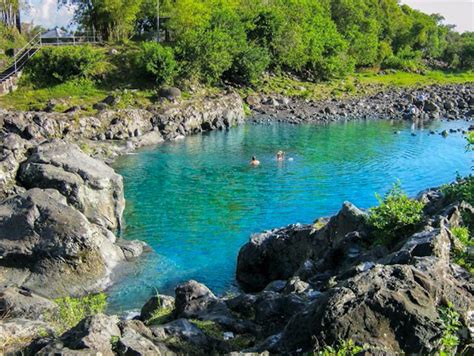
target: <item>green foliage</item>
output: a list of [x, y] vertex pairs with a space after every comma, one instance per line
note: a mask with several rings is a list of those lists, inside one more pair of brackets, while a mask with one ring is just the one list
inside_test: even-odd
[[[76, 6], [74, 20], [89, 31], [95, 30], [102, 35], [104, 39], [114, 41], [122, 41], [126, 40], [130, 37], [138, 19], [138, 15], [142, 7], [142, 0], [71, 0]], [[62, 0], [63, 3], [67, 1]]]
[[104, 60], [104, 53], [99, 49], [94, 48], [90, 46], [62, 46], [60, 47], [50, 47], [44, 48], [35, 56], [31, 59], [26, 68], [27, 73], [34, 84], [40, 87], [46, 85], [63, 83], [69, 80], [82, 78], [91, 79], [97, 78], [106, 72], [107, 68], [107, 64]]
[[474, 206], [474, 176], [470, 175], [470, 176], [463, 178], [459, 176], [457, 177], [456, 182], [442, 187], [441, 190], [448, 200], [453, 202], [456, 201], [464, 201]]
[[146, 76], [152, 76], [157, 84], [161, 85], [164, 84], [172, 84], [177, 68], [177, 64], [175, 60], [173, 51], [170, 47], [165, 47], [155, 42], [144, 42], [141, 46], [139, 52], [137, 53], [136, 64]]
[[203, 320], [193, 319], [189, 321], [192, 323], [200, 329], [208, 336], [215, 339], [220, 340], [222, 340], [223, 336], [223, 332], [220, 326], [216, 323], [212, 321], [208, 320]]
[[443, 332], [439, 347], [439, 352], [441, 356], [447, 355], [451, 355], [456, 353], [456, 349], [460, 342], [458, 334], [459, 334], [459, 330], [462, 326], [459, 313], [453, 309], [452, 305], [448, 305], [448, 306], [439, 308], [439, 311]]
[[229, 71], [228, 75], [233, 82], [245, 84], [254, 84], [268, 67], [270, 63], [270, 57], [266, 49], [251, 45], [244, 49], [244, 50], [237, 54]]
[[474, 239], [471, 237], [469, 229], [466, 227], [455, 227], [451, 229], [452, 234], [458, 239], [459, 244], [455, 246], [453, 253], [454, 262], [464, 268], [471, 273], [474, 273], [474, 256], [473, 251], [474, 243]]
[[402, 190], [399, 181], [393, 187], [382, 199], [377, 193], [376, 196], [380, 205], [370, 209], [370, 214], [368, 220], [369, 225], [373, 228], [375, 235], [380, 242], [390, 245], [393, 245], [408, 234], [412, 233], [423, 218], [423, 213], [424, 203], [409, 198]]
[[83, 319], [88, 316], [89, 316], [104, 312], [107, 305], [107, 297], [103, 292], [98, 294], [90, 295], [79, 298], [67, 297], [56, 299], [55, 301], [58, 306], [58, 314], [50, 316], [51, 321], [56, 327], [59, 334], [66, 330], [75, 326]]
[[[317, 81], [343, 77], [353, 72], [356, 67], [392, 68], [410, 71], [424, 70], [424, 62], [436, 59], [445, 61], [454, 69], [474, 69], [474, 35], [470, 33], [457, 34], [448, 26], [442, 24], [442, 18], [438, 15], [428, 15], [401, 4], [396, 0], [345, 0], [319, 1], [297, 0], [160, 0], [160, 15], [167, 18], [161, 25], [170, 32], [181, 79], [193, 79], [212, 84], [218, 84], [225, 78], [241, 84], [253, 83], [267, 67], [277, 72], [281, 70], [297, 74], [308, 80]], [[124, 41], [133, 36], [137, 38], [152, 38], [156, 31], [157, 2], [153, 0], [73, 0], [77, 7], [74, 19], [85, 29], [97, 29], [107, 40]]]
[[347, 340], [341, 340], [337, 347], [326, 346], [322, 351], [318, 351], [314, 352], [315, 355], [322, 356], [354, 356], [362, 352], [364, 348], [355, 344], [351, 339]]
[[405, 46], [398, 51], [396, 55], [391, 55], [385, 58], [382, 64], [383, 68], [391, 68], [405, 70], [410, 71], [414, 71], [420, 67], [421, 55], [421, 51], [416, 51], [409, 47], [410, 46]]

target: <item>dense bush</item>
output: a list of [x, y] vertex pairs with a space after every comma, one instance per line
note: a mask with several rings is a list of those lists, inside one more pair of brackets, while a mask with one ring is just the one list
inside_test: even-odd
[[441, 190], [449, 201], [464, 201], [474, 206], [474, 176], [473, 175], [463, 178], [458, 175], [457, 180], [455, 183], [443, 186]]
[[244, 49], [244, 50], [237, 54], [228, 73], [228, 77], [234, 82], [244, 84], [251, 84], [256, 82], [262, 74], [268, 67], [270, 63], [270, 57], [266, 49], [258, 46], [250, 45]]
[[136, 59], [136, 64], [138, 68], [140, 68], [143, 73], [148, 76], [152, 76], [157, 84], [171, 84], [177, 71], [177, 64], [175, 60], [173, 51], [170, 47], [165, 47], [155, 42], [144, 42], [138, 52]]
[[370, 209], [370, 214], [368, 220], [369, 225], [373, 228], [375, 234], [379, 241], [389, 245], [393, 245], [402, 238], [413, 232], [417, 226], [423, 219], [423, 213], [424, 203], [409, 198], [402, 190], [398, 182], [382, 199], [378, 194], [377, 197], [380, 205]]
[[405, 46], [398, 51], [396, 55], [391, 55], [385, 58], [382, 64], [383, 68], [390, 68], [411, 71], [413, 71], [420, 68], [421, 52], [412, 50], [409, 46]]
[[88, 46], [74, 47], [76, 46], [64, 46], [60, 47], [48, 47], [44, 48], [35, 56], [29, 62], [26, 69], [34, 84], [41, 86], [49, 84], [56, 84], [63, 83], [69, 80], [81, 78], [92, 79], [96, 78], [105, 73], [107, 69], [107, 64], [104, 60], [104, 55], [101, 50]]

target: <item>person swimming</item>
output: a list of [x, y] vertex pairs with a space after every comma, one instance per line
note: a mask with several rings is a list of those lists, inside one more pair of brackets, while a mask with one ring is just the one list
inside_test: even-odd
[[277, 152], [276, 157], [277, 161], [283, 161], [284, 159], [284, 155], [285, 155], [283, 151], [282, 152], [281, 150]]
[[260, 161], [258, 160], [256, 160], [258, 159], [254, 156], [253, 155], [250, 163], [252, 166], [256, 166], [260, 165]]

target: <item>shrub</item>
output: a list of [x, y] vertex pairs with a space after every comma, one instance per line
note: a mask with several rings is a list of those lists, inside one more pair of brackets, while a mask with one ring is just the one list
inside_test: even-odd
[[56, 330], [60, 333], [75, 326], [83, 319], [88, 316], [94, 315], [105, 311], [107, 305], [106, 296], [103, 292], [98, 294], [90, 295], [79, 298], [67, 297], [56, 299], [55, 301], [58, 306], [58, 315], [50, 315], [51, 322], [56, 325]]
[[232, 47], [233, 40], [231, 36], [225, 32], [217, 29], [211, 30], [203, 30], [189, 31], [180, 40], [177, 45], [177, 50], [180, 58], [183, 64], [181, 73], [183, 77], [195, 77], [209, 84], [217, 84], [221, 79], [223, 74], [231, 68], [233, 62], [234, 54]]
[[237, 55], [228, 74], [229, 78], [234, 82], [244, 84], [254, 84], [268, 67], [270, 63], [270, 57], [267, 50], [263, 48], [252, 45], [250, 45]]
[[388, 68], [404, 70], [409, 71], [415, 71], [421, 67], [421, 52], [412, 50], [408, 45], [398, 51], [396, 55], [392, 55], [388, 57], [383, 61], [382, 66], [384, 68]]
[[69, 80], [81, 78], [92, 79], [97, 78], [106, 72], [108, 64], [104, 60], [105, 56], [101, 50], [88, 46], [63, 46], [59, 47], [50, 47], [44, 48], [35, 56], [30, 61], [27, 66], [26, 71], [35, 85], [42, 86], [63, 83]]
[[469, 229], [466, 227], [455, 227], [451, 229], [452, 234], [458, 239], [459, 243], [453, 251], [452, 255], [454, 262], [465, 269], [471, 273], [474, 273], [474, 256], [472, 252], [472, 248], [474, 247], [474, 240], [471, 238]]
[[462, 325], [460, 321], [460, 314], [453, 309], [451, 303], [448, 306], [440, 308], [439, 311], [442, 327], [443, 332], [439, 347], [440, 355], [454, 355], [458, 346], [460, 342], [458, 334], [460, 329]]
[[381, 242], [390, 245], [394, 244], [401, 238], [411, 233], [413, 233], [418, 224], [422, 221], [424, 204], [416, 200], [410, 198], [402, 191], [399, 181], [393, 187], [382, 199], [377, 193], [376, 196], [380, 204], [378, 207], [371, 208], [368, 223], [372, 227], [377, 238]]
[[474, 176], [470, 175], [470, 176], [463, 178], [458, 176], [455, 183], [443, 186], [441, 190], [448, 200], [452, 202], [457, 201], [464, 201], [474, 206]]
[[175, 76], [177, 68], [177, 64], [174, 57], [174, 53], [172, 49], [168, 47], [165, 47], [155, 42], [146, 42], [142, 44], [137, 56], [136, 61], [137, 65], [145, 75], [151, 75], [156, 83], [160, 85], [165, 84], [171, 84]]

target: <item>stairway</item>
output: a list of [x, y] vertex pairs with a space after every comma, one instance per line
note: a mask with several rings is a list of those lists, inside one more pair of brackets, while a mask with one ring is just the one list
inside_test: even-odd
[[72, 37], [73, 41], [69, 42], [60, 41], [58, 37], [55, 42], [48, 41], [46, 43], [42, 41], [41, 34], [37, 34], [30, 42], [17, 52], [15, 56], [10, 61], [2, 70], [0, 67], [0, 95], [5, 94], [14, 90], [17, 81], [21, 73], [21, 71], [28, 62], [30, 58], [34, 56], [41, 48], [47, 46], [70, 45], [82, 45], [87, 43], [92, 44], [99, 44], [103, 42], [100, 37], [84, 35], [77, 37]]

